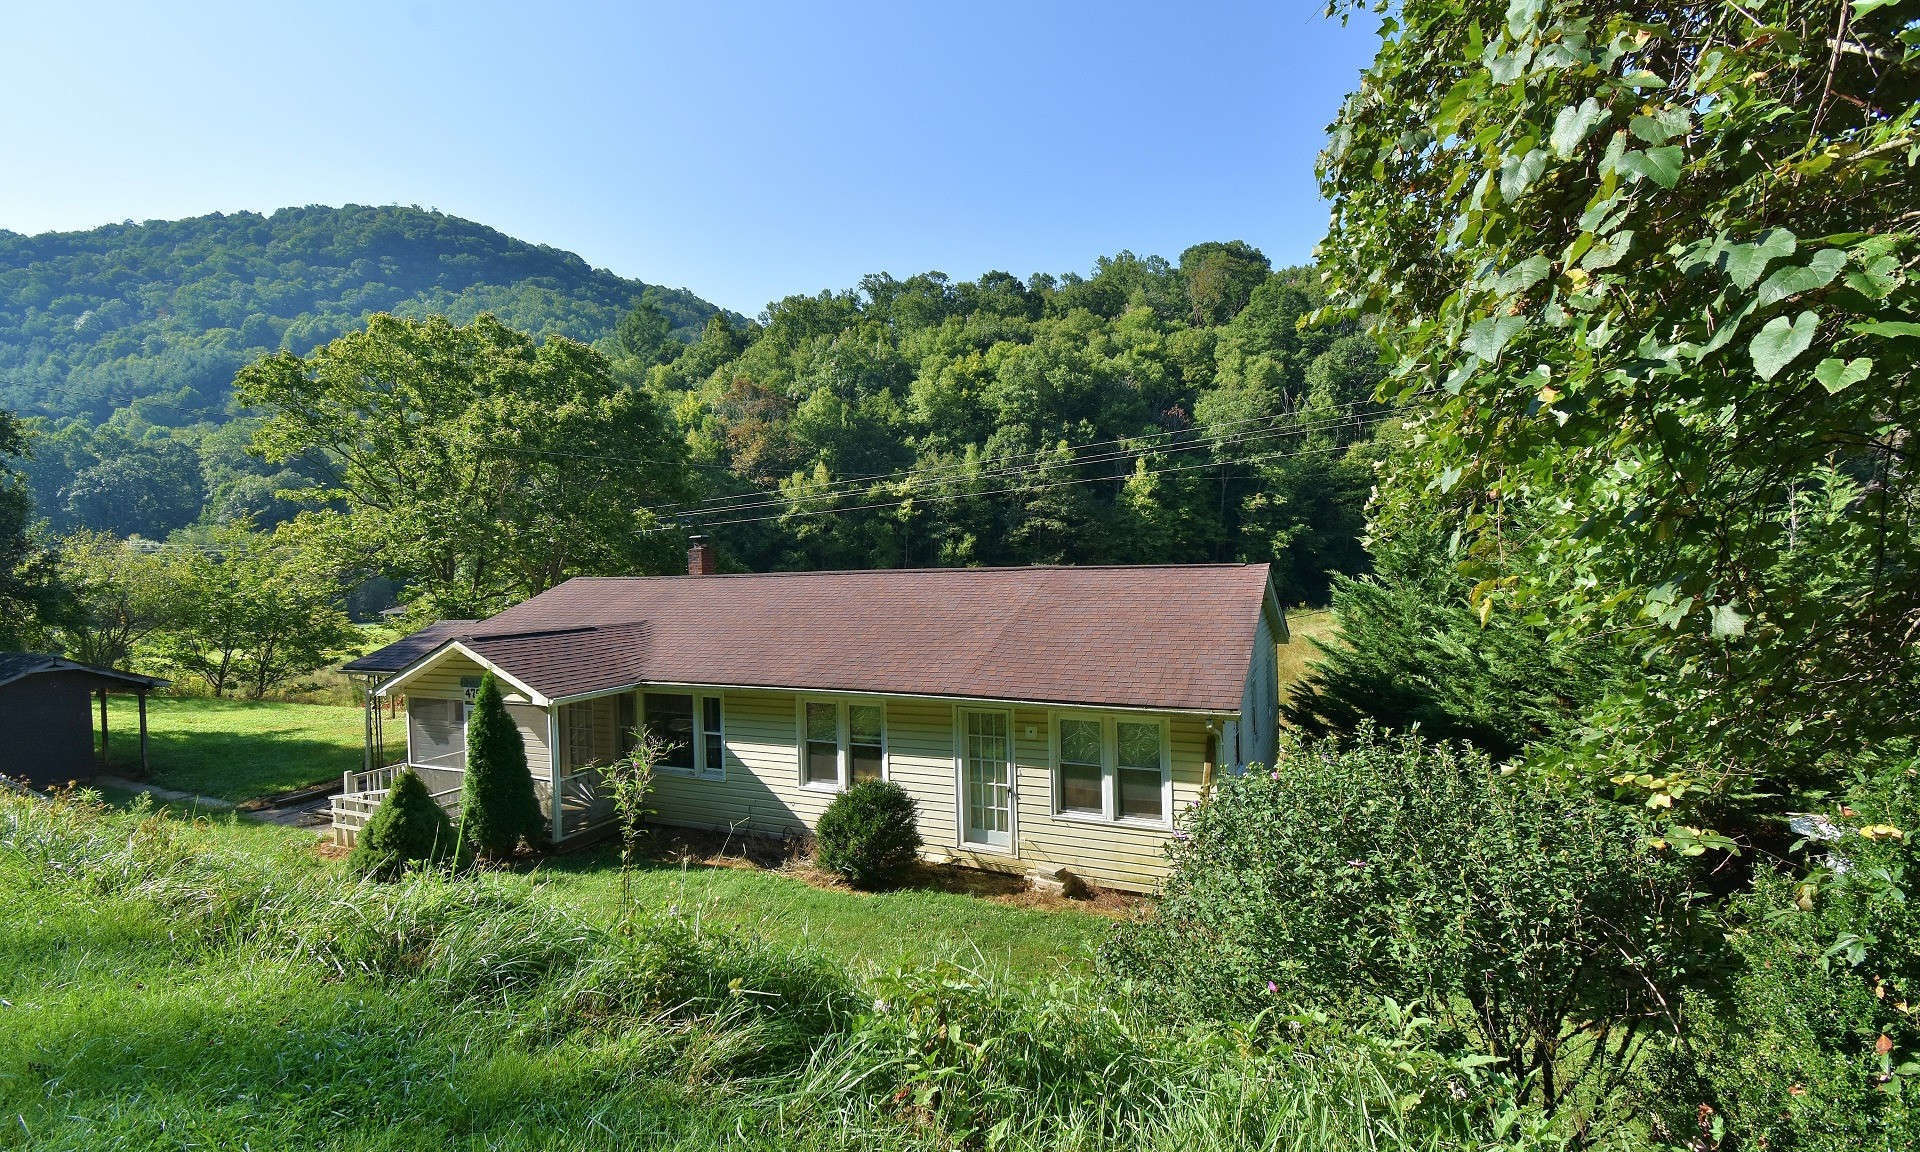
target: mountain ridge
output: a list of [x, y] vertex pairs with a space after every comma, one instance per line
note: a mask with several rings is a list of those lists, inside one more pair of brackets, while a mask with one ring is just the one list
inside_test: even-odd
[[557, 334], [589, 342], [605, 340], [644, 293], [665, 313], [676, 335], [690, 339], [720, 308], [684, 288], [667, 288], [594, 267], [574, 252], [518, 239], [479, 222], [412, 205], [289, 206], [269, 213], [236, 212], [29, 235], [0, 229], [0, 406], [28, 415], [106, 419], [117, 409], [130, 408], [145, 422], [169, 427], [225, 417], [232, 373], [264, 352], [285, 348], [299, 354], [358, 326], [372, 313], [445, 314], [462, 323], [485, 311], [538, 336]]

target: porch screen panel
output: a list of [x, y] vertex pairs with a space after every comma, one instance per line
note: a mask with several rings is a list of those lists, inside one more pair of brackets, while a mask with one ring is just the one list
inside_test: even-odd
[[413, 697], [408, 700], [408, 714], [412, 735], [412, 762], [424, 766], [462, 771], [465, 766], [465, 747], [464, 708], [459, 701]]

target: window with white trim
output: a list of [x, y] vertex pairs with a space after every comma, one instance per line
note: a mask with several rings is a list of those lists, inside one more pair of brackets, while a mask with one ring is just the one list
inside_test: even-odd
[[842, 790], [861, 781], [886, 778], [886, 723], [883, 703], [802, 698], [798, 707], [800, 784], [811, 789]]
[[666, 755], [656, 768], [662, 771], [711, 779], [725, 779], [723, 701], [718, 694], [657, 692], [649, 691], [642, 694], [645, 727], [668, 744]]
[[1171, 811], [1171, 772], [1166, 722], [1149, 718], [1058, 713], [1055, 718], [1055, 813], [1069, 817], [1166, 825]]

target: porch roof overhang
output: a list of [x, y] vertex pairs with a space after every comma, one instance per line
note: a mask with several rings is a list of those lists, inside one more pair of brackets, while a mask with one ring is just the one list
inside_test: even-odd
[[450, 639], [442, 642], [379, 684], [373, 694], [380, 697], [386, 697], [394, 694], [409, 682], [440, 664], [451, 654], [458, 654], [492, 672], [516, 691], [526, 696], [529, 703], [538, 707], [547, 707], [556, 702], [468, 644], [458, 639]]

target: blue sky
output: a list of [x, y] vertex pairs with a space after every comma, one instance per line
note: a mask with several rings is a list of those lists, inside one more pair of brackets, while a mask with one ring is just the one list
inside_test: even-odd
[[9, 49], [0, 88], [0, 227], [27, 233], [303, 203], [419, 203], [579, 253], [593, 264], [652, 282], [683, 286], [750, 315], [784, 294], [852, 286], [866, 272], [1085, 271], [1096, 256], [1124, 248], [1171, 257], [1198, 240], [1247, 239], [1282, 263], [1304, 260], [1327, 224], [1311, 171], [1326, 125], [1372, 53], [1371, 27], [1322, 20], [1317, 0], [1246, 3], [575, 4], [571, 3], [211, 4], [96, 4], [70, 0], [17, 7], [1, 19]]

